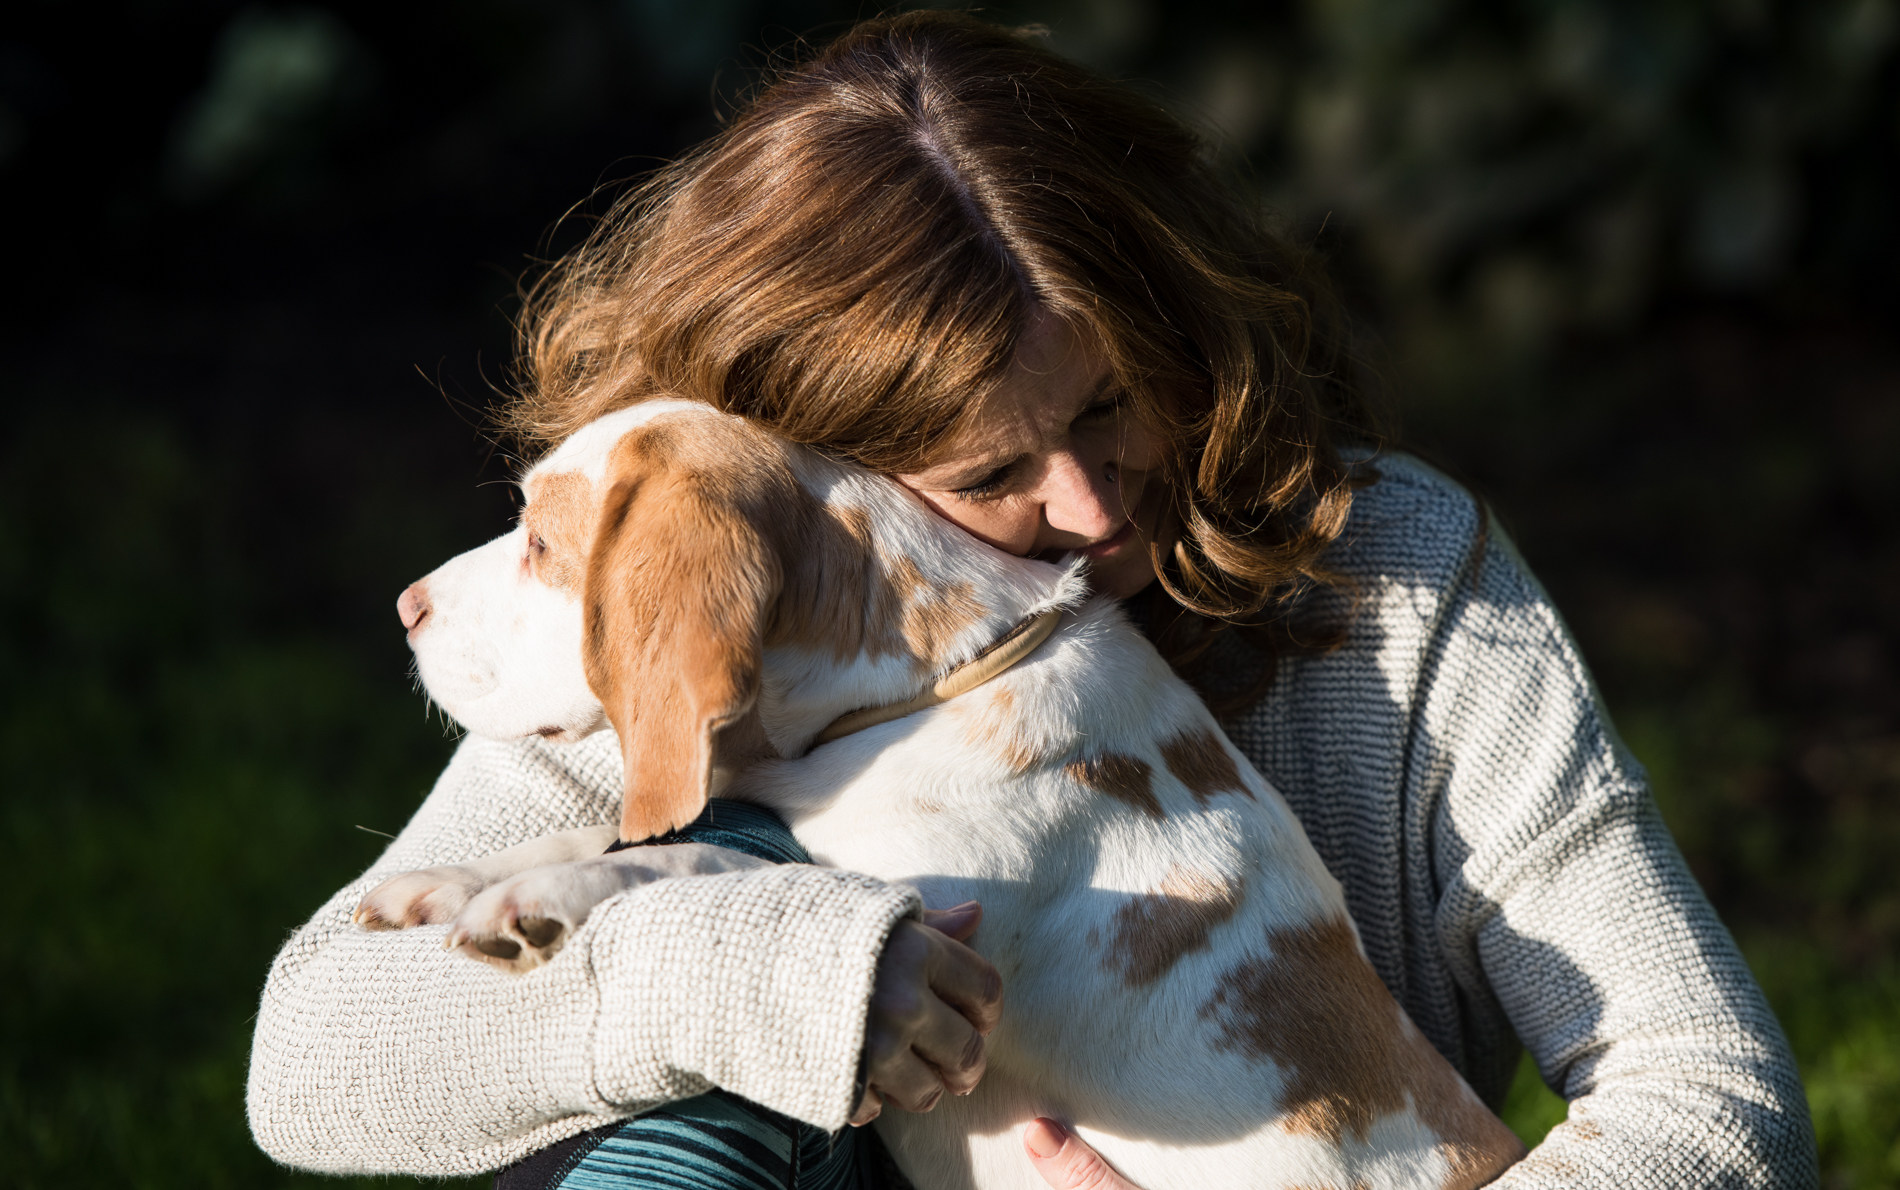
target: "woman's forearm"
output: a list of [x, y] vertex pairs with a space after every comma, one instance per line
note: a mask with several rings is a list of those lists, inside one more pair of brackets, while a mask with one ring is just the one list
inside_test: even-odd
[[334, 896], [286, 945], [273, 966], [258, 1015], [248, 1092], [250, 1121], [260, 1146], [287, 1164], [333, 1172], [467, 1173], [490, 1169], [616, 1115], [720, 1086], [822, 1128], [841, 1127], [849, 1113], [875, 963], [893, 923], [916, 909], [915, 894], [848, 873], [795, 866], [652, 884], [602, 903], [554, 962], [526, 976], [512, 976], [441, 949], [442, 926], [373, 934], [349, 923], [360, 895], [392, 871], [459, 860], [550, 830], [587, 824], [590, 797], [612, 802], [606, 762], [588, 752], [474, 743], [465, 745], [422, 810], [375, 868]]
[[1500, 534], [1473, 583], [1460, 583], [1420, 686], [1416, 804], [1433, 807], [1435, 931], [1452, 976], [1478, 1011], [1493, 1003], [1570, 1105], [1568, 1120], [1496, 1185], [1521, 1190], [1600, 1186], [1742, 1185], [1803, 1190], [1817, 1181], [1813, 1133], [1798, 1073], [1772, 1011], [1671, 839], [1632, 757], [1619, 745], [1568, 632]]
[[1497, 1184], [1519, 1190], [1593, 1186], [1747, 1185], [1798, 1190], [1816, 1184], [1813, 1135], [1800, 1082], [1781, 1032], [1745, 964], [1677, 854], [1644, 790], [1607, 790], [1594, 804], [1587, 800], [1537, 842], [1524, 862], [1544, 862], [1551, 872], [1532, 882], [1500, 870], [1492, 895], [1472, 898], [1484, 911], [1470, 939], [1495, 993], [1541, 1068], [1571, 1103], [1568, 1120]]

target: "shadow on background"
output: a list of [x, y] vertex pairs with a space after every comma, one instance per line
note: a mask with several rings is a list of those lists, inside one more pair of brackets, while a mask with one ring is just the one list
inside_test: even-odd
[[[391, 600], [406, 582], [506, 526], [509, 464], [477, 431], [505, 368], [516, 277], [585, 229], [569, 206], [701, 137], [771, 48], [867, 11], [826, 0], [66, 5], [27, 0], [0, 31], [0, 195], [12, 233], [3, 457], [13, 513], [0, 571], [6, 901], [17, 910], [0, 1025], [0, 1140], [17, 1186], [316, 1184], [272, 1165], [250, 1145], [240, 1106], [250, 1015], [271, 953], [287, 931], [380, 849], [417, 803], [452, 743], [411, 692]], [[1900, 891], [1900, 657], [1900, 351], [1893, 343], [1900, 14], [1892, 0], [1472, 0], [1158, 4], [1150, 0], [1024, 1], [989, 11], [1048, 23], [1057, 48], [1151, 85], [1212, 132], [1220, 155], [1336, 267], [1404, 406], [1409, 435], [1488, 496], [1570, 618], [1689, 858], [1775, 1001], [1804, 1065], [1830, 1186], [1900, 1181]], [[1527, 1068], [1512, 1095], [1511, 1120], [1533, 1137], [1563, 1113]]]

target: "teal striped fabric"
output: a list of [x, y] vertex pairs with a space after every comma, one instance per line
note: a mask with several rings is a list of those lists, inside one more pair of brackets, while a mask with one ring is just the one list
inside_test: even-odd
[[628, 1121], [586, 1154], [559, 1184], [560, 1190], [625, 1190], [633, 1186], [678, 1190], [855, 1190], [860, 1186], [854, 1129], [834, 1137], [731, 1095], [715, 1091]]

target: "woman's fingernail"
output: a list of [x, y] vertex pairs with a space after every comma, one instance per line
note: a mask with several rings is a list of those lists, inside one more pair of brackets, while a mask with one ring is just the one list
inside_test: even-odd
[[1066, 1138], [1065, 1130], [1055, 1121], [1045, 1118], [1038, 1118], [1029, 1125], [1025, 1134], [1025, 1142], [1032, 1153], [1039, 1158], [1053, 1157], [1060, 1151]]
[[960, 1057], [958, 1070], [969, 1070], [977, 1066], [983, 1059], [986, 1047], [985, 1039], [980, 1033], [972, 1037]]

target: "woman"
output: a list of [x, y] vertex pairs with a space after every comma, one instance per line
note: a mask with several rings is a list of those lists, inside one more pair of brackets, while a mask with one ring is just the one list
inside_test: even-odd
[[[1492, 1104], [1501, 1101], [1523, 1040], [1571, 1114], [1501, 1185], [1812, 1184], [1814, 1148], [1801, 1089], [1777, 1025], [1669, 839], [1554, 610], [1465, 493], [1404, 455], [1371, 462], [1379, 428], [1352, 386], [1323, 287], [1303, 256], [1272, 239], [1211, 174], [1192, 135], [1155, 106], [1007, 32], [955, 15], [921, 13], [863, 24], [764, 91], [718, 137], [641, 188], [537, 292], [526, 319], [525, 384], [514, 427], [533, 443], [553, 443], [600, 414], [660, 392], [697, 398], [899, 478], [948, 520], [1016, 554], [1088, 551], [1099, 590], [1128, 599], [1165, 655], [1230, 712], [1230, 734], [1290, 801], [1346, 893], [1372, 963], [1420, 1028]], [[647, 886], [603, 906], [549, 968], [517, 981], [431, 950], [427, 935], [352, 932], [347, 911], [380, 874], [480, 854], [553, 829], [609, 820], [619, 787], [611, 740], [561, 747], [468, 742], [377, 869], [339, 893], [279, 956], [260, 1012], [249, 1105], [260, 1144], [296, 1165], [441, 1174], [491, 1169], [611, 1120], [720, 1087], [762, 1108], [734, 1134], [787, 1117], [826, 1130], [973, 1086], [997, 1001], [992, 972], [953, 939], [975, 928], [971, 906], [919, 925], [911, 896], [862, 877], [798, 866]], [[1107, 1172], [1058, 1127], [1035, 1125], [1024, 1139], [1055, 1185], [1091, 1184]]]

